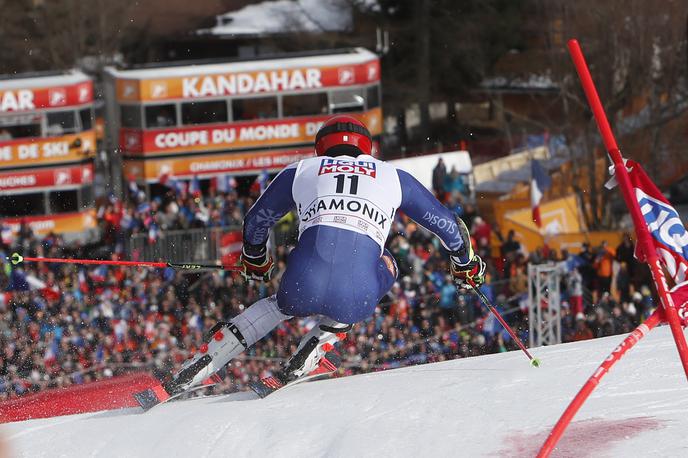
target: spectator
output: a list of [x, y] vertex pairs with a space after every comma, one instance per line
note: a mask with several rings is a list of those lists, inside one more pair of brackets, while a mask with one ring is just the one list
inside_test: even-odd
[[578, 315], [579, 313], [583, 313], [583, 291], [582, 276], [577, 268], [574, 268], [569, 274], [567, 280], [567, 289], [571, 311], [574, 315]]
[[436, 196], [440, 201], [444, 202], [445, 198], [445, 182], [447, 175], [446, 167], [442, 158], [440, 157], [437, 164], [433, 170], [432, 177], [432, 187], [434, 192]]
[[461, 175], [453, 165], [450, 173], [445, 176], [444, 183], [444, 189], [447, 193], [451, 194], [458, 193], [465, 196], [467, 192], [466, 186]]
[[[37, 390], [87, 382], [136, 370], [150, 370], [159, 375], [176, 368], [201, 345], [203, 334], [221, 317], [236, 316], [247, 303], [274, 293], [279, 277], [266, 284], [248, 283], [236, 273], [216, 272], [199, 277], [163, 269], [26, 263], [22, 269], [0, 268], [0, 288], [5, 292], [0, 298], [0, 398], [13, 397]], [[513, 349], [515, 345], [472, 293], [459, 291], [447, 276], [447, 256], [431, 235], [400, 213], [394, 216], [394, 230], [387, 245], [397, 260], [400, 280], [380, 304], [378, 314], [355, 328], [340, 345], [344, 363], [340, 373], [351, 374]], [[39, 256], [77, 258], [90, 256], [92, 248], [116, 257], [124, 256], [125, 239], [158, 227], [160, 231], [197, 227], [223, 227], [240, 224], [257, 195], [241, 195], [233, 189], [222, 191], [212, 188], [209, 195], [194, 198], [177, 185], [163, 196], [149, 202], [137, 194], [125, 203], [112, 198], [98, 210], [104, 238], [98, 246], [89, 248], [67, 243], [54, 233], [39, 241], [24, 221], [19, 234], [8, 239], [5, 253], [19, 250]], [[620, 306], [605, 295], [587, 324], [577, 305], [562, 309], [565, 340], [578, 340], [619, 331], [637, 323], [651, 312], [653, 305], [649, 288], [645, 287]], [[527, 294], [526, 262], [513, 230], [499, 248], [506, 259], [504, 270], [495, 268], [495, 263], [486, 256], [491, 282], [482, 288], [518, 333], [528, 329], [527, 312], [519, 308], [519, 297]], [[215, 390], [230, 391], [244, 388], [247, 382], [268, 373], [292, 353], [309, 321], [293, 320], [278, 326], [272, 339], [260, 343], [227, 369], [231, 376]], [[466, 205], [466, 215], [481, 251], [492, 252], [491, 229], [473, 206]], [[283, 219], [276, 230], [275, 239], [286, 240], [294, 237], [294, 216]], [[585, 258], [568, 256], [562, 262], [565, 277], [572, 257], [578, 266], [564, 282], [568, 286], [585, 265]], [[290, 249], [281, 245], [275, 251], [276, 265], [284, 267]], [[541, 254], [543, 262], [558, 258], [553, 251]], [[575, 297], [575, 288], [567, 288], [571, 297]], [[41, 282], [46, 288], [30, 289]]]
[[616, 256], [615, 251], [609, 247], [607, 241], [603, 241], [597, 252], [593, 265], [596, 271], [596, 290], [599, 298], [602, 293], [611, 292], [611, 286], [613, 270], [613, 262]]
[[635, 266], [637, 262], [634, 256], [634, 246], [630, 234], [624, 232], [621, 242], [616, 249], [616, 260], [620, 263], [625, 263], [629, 280], [633, 279], [635, 274]]
[[572, 336], [571, 341], [579, 341], [592, 339], [594, 336], [587, 324], [584, 315], [580, 313], [576, 315], [576, 320], [575, 331]]
[[590, 249], [589, 243], [583, 243], [581, 252], [578, 256], [579, 262], [578, 261], [579, 270], [583, 279], [583, 283], [586, 288], [593, 291], [593, 281], [595, 277], [595, 270], [593, 267], [595, 257]]

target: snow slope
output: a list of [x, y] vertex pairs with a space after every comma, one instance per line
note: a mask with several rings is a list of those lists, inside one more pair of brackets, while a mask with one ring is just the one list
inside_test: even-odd
[[[136, 408], [6, 424], [2, 430], [15, 457], [91, 456], [106, 457], [205, 457], [378, 456], [401, 457], [440, 456], [467, 457], [490, 456], [533, 456], [570, 399], [597, 366], [623, 338], [614, 337], [532, 350], [543, 361], [540, 369], [531, 368], [521, 352], [471, 358], [295, 386], [263, 400], [253, 400], [254, 394], [244, 393], [169, 403], [142, 414]], [[567, 457], [634, 456], [688, 456], [688, 384], [682, 372], [668, 327], [654, 330], [617, 364], [576, 417], [553, 456]]]

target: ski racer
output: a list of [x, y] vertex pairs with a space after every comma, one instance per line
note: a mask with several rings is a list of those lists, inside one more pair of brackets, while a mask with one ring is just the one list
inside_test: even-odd
[[276, 377], [280, 386], [312, 372], [336, 341], [343, 339], [354, 324], [371, 316], [380, 300], [392, 286], [397, 276], [397, 266], [390, 252], [384, 248], [395, 214], [399, 210], [436, 235], [449, 252], [451, 274], [459, 285], [480, 285], [484, 282], [485, 264], [473, 251], [466, 226], [410, 174], [371, 156], [373, 139], [364, 124], [351, 116], [337, 115], [325, 122], [315, 137], [315, 156], [289, 165], [278, 174], [246, 215], [243, 228], [242, 273], [248, 280], [265, 281], [270, 279], [275, 265], [266, 246], [271, 228], [287, 213], [295, 208], [299, 219], [299, 237], [297, 245], [291, 252], [276, 295], [261, 299], [228, 322], [219, 322], [212, 328], [200, 349], [163, 388], [172, 396], [201, 383], [271, 331], [280, 323], [293, 317], [318, 316], [318, 322], [302, 339], [296, 352]]

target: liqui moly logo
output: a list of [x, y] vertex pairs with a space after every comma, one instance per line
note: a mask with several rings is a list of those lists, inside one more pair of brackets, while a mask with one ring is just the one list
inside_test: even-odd
[[635, 188], [636, 198], [649, 230], [655, 239], [663, 244], [686, 259], [688, 259], [688, 234], [676, 210], [670, 205], [654, 198], [650, 196], [638, 188]]
[[321, 175], [331, 173], [349, 173], [363, 175], [375, 178], [376, 176], [376, 166], [374, 162], [362, 161], [353, 161], [327, 158], [322, 160], [318, 175]]

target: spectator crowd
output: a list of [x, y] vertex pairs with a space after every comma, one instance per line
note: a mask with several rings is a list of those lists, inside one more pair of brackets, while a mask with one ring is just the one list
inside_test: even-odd
[[[16, 268], [5, 261], [0, 270], [0, 400], [44, 389], [78, 384], [137, 370], [150, 370], [160, 377], [178, 368], [202, 343], [204, 333], [220, 320], [229, 319], [260, 298], [276, 292], [291, 244], [275, 246], [276, 275], [269, 283], [247, 282], [238, 273], [218, 271], [186, 273], [169, 269], [41, 263], [26, 263]], [[436, 238], [401, 213], [396, 218], [387, 244], [399, 264], [399, 279], [381, 302], [374, 316], [356, 326], [339, 346], [344, 362], [339, 374], [345, 375], [511, 350], [516, 346], [473, 294], [455, 287], [449, 274], [448, 258]], [[563, 340], [570, 341], [628, 332], [645, 318], [654, 306], [645, 269], [635, 261], [630, 239], [615, 248], [586, 246], [576, 255], [542, 247], [527, 254], [512, 232], [504, 235], [481, 218], [465, 195], [467, 189], [458, 176], [451, 173], [441, 181], [450, 191], [436, 189], [440, 198], [469, 225], [478, 251], [488, 264], [488, 280], [482, 289], [523, 339], [527, 341], [527, 263], [556, 263], [561, 274]], [[136, 233], [148, 233], [150, 243], [165, 243], [157, 238], [159, 231], [182, 228], [238, 226], [261, 190], [255, 185], [240, 194], [231, 186], [210, 186], [203, 195], [200, 190], [170, 191], [149, 202], [135, 188], [125, 203], [112, 198], [99, 209], [103, 237], [99, 243], [89, 246], [66, 242], [54, 233], [39, 240], [26, 225], [0, 248], [0, 260], [16, 250], [26, 256], [76, 258], [107, 254], [109, 259], [127, 259], [125, 240]], [[307, 318], [289, 320], [227, 367], [229, 375], [217, 390], [231, 391], [244, 389], [247, 382], [272, 372], [295, 351], [301, 336], [314, 324]], [[277, 240], [294, 241], [294, 218], [287, 218], [277, 225]]]

